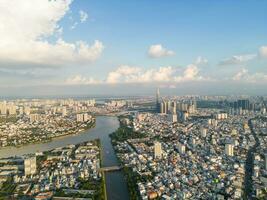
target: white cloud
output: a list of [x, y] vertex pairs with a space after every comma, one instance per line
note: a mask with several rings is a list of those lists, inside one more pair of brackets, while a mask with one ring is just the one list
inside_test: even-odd
[[261, 48], [260, 46], [259, 53], [262, 58], [267, 58], [267, 46], [262, 46]]
[[248, 70], [243, 68], [242, 67], [241, 71], [237, 72], [232, 78], [233, 80], [238, 81], [244, 79], [248, 76]]
[[259, 72], [253, 74], [249, 74], [249, 71], [247, 69], [243, 68], [244, 69], [240, 69], [242, 70], [238, 72], [231, 78], [235, 81], [242, 81], [255, 83], [256, 82], [266, 82], [267, 80], [267, 74]]
[[189, 65], [183, 70], [174, 68], [170, 66], [162, 67], [155, 69], [148, 69], [146, 70], [142, 68], [138, 67], [133, 67], [124, 65], [117, 68], [116, 70], [109, 72], [106, 78], [102, 80], [98, 81], [92, 78], [86, 78], [79, 75], [74, 76], [66, 80], [66, 84], [127, 84], [132, 83], [147, 84], [164, 83], [168, 84], [173, 85], [177, 84], [181, 82], [192, 81], [202, 81], [209, 80], [208, 78], [204, 78], [199, 75], [199, 68], [195, 65]]
[[203, 78], [203, 77], [199, 75], [199, 70], [197, 66], [195, 65], [188, 65], [182, 72], [182, 73], [178, 70], [170, 66], [165, 67], [161, 67], [157, 69], [148, 69], [146, 70], [139, 67], [122, 66], [115, 70], [109, 73], [106, 80], [106, 83], [114, 84], [121, 83], [178, 83], [180, 82], [191, 81], [208, 80], [208, 78]]
[[0, 60], [1, 66], [8, 66], [10, 65], [19, 67], [28, 66], [59, 66], [83, 64], [87, 64], [97, 59], [101, 54], [104, 48], [103, 44], [99, 41], [95, 41], [91, 47], [85, 41], [79, 41], [71, 43], [67, 42], [62, 38], [58, 38], [55, 43], [49, 42], [48, 37], [52, 37], [61, 36], [63, 29], [59, 26], [59, 22], [66, 14], [72, 1], [70, 0], [64, 0], [50, 1], [46, 0], [42, 1], [31, 0], [23, 1], [17, 1], [1, 0], [0, 9]]
[[206, 80], [210, 80], [210, 78], [205, 78], [199, 75], [199, 70], [197, 66], [193, 64], [191, 64], [187, 66], [183, 73], [183, 75], [177, 76], [175, 77], [175, 81], [177, 82], [194, 81]]
[[80, 19], [81, 23], [87, 22], [85, 21], [88, 19], [88, 15], [85, 11], [81, 10], [79, 11]]
[[198, 56], [195, 62], [196, 65], [205, 65], [209, 62], [208, 61], [207, 59], [200, 56]]
[[66, 85], [85, 85], [100, 84], [101, 82], [102, 81], [98, 81], [93, 78], [90, 77], [90, 78], [83, 77], [83, 76], [79, 74], [74, 76], [73, 76], [67, 79], [65, 82]]
[[230, 58], [228, 58], [224, 60], [219, 63], [221, 65], [231, 65], [240, 64], [246, 62], [247, 62], [256, 58], [258, 56], [255, 54], [248, 54], [244, 55], [235, 55]]
[[158, 58], [162, 57], [171, 56], [175, 54], [173, 51], [165, 49], [161, 44], [154, 44], [156, 45], [151, 45], [148, 51], [148, 55], [153, 58]]
[[124, 66], [121, 66], [117, 69], [116, 70], [109, 73], [106, 79], [106, 82], [109, 83], [114, 84], [120, 82], [124, 79], [129, 79], [133, 76], [141, 71], [141, 68], [137, 67], [131, 67], [126, 65], [122, 65]]

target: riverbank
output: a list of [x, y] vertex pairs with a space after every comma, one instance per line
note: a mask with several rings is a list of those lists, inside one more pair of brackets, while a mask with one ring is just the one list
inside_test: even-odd
[[[104, 200], [107, 200], [107, 196], [106, 185], [105, 173], [103, 172], [101, 172], [102, 184], [101, 182], [103, 194]], [[103, 167], [103, 152], [101, 142], [99, 139], [100, 147], [101, 147], [100, 150], [100, 167]]]
[[[52, 197], [68, 197], [87, 198], [104, 200], [103, 181], [103, 177], [99, 174], [98, 169], [101, 164], [101, 159], [100, 154], [101, 144], [99, 139], [95, 139], [93, 140], [87, 141], [74, 145], [70, 145], [44, 152], [37, 156], [33, 156], [26, 159], [31, 159], [31, 162], [35, 162], [37, 168], [33, 171], [24, 172], [24, 168], [19, 168], [21, 164], [14, 159], [10, 158], [10, 164], [7, 166], [12, 169], [17, 167], [19, 171], [12, 174], [7, 175], [7, 181], [3, 183], [3, 189], [1, 188], [0, 193], [3, 197], [8, 198], [27, 199], [38, 198], [38, 195], [43, 196], [43, 193]], [[6, 166], [2, 162], [0, 166]], [[2, 176], [3, 179], [6, 176]]]
[[119, 117], [120, 121], [120, 127], [114, 132], [110, 135], [111, 141], [117, 158], [121, 166], [122, 165], [123, 167], [123, 171], [122, 169], [125, 178], [127, 182], [127, 186], [129, 191], [130, 196], [130, 200], [132, 200], [141, 199], [140, 195], [138, 191], [138, 187], [137, 182], [141, 180], [143, 178], [142, 177], [133, 171], [132, 168], [125, 166], [125, 164], [119, 155], [125, 153], [125, 150], [119, 150], [116, 145], [121, 142], [125, 142], [129, 139], [133, 139], [143, 137], [145, 137], [145, 135], [135, 134], [134, 133], [133, 129], [122, 123], [122, 117]]
[[29, 145], [38, 144], [43, 144], [51, 142], [53, 140], [63, 138], [67, 136], [75, 135], [80, 134], [86, 133], [90, 129], [95, 127], [96, 123], [95, 118], [92, 123], [91, 121], [84, 129], [79, 131], [79, 130], [75, 133], [71, 133], [69, 132], [54, 136], [45, 140], [44, 140], [37, 142], [31, 142], [20, 145], [16, 145], [16, 146], [13, 145], [9, 145], [4, 147], [0, 147], [0, 151], [1, 150], [6, 148], [7, 149], [11, 147], [17, 148], [21, 148]]
[[[119, 164], [112, 146], [109, 134], [117, 130], [119, 126], [119, 122], [117, 118], [118, 117], [96, 116], [96, 126], [80, 134], [70, 135], [60, 138], [54, 138], [51, 142], [38, 144], [30, 144], [26, 146], [19, 148], [11, 147], [4, 149], [0, 149], [0, 158], [5, 158], [9, 157], [20, 156], [28, 154], [33, 154], [37, 152], [43, 152], [47, 151], [72, 144], [74, 145], [82, 142], [96, 139], [100, 139], [102, 148], [103, 166], [104, 167], [114, 166]], [[124, 178], [122, 171], [118, 171], [114, 172], [109, 172], [105, 173], [106, 192], [108, 200], [129, 200], [129, 193], [127, 188], [127, 184]]]

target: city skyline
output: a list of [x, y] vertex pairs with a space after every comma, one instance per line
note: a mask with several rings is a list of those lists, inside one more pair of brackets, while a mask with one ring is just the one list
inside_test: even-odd
[[155, 90], [159, 87], [163, 95], [183, 95], [187, 94], [206, 95], [266, 95], [267, 73], [267, 26], [266, 1], [203, 1], [199, 2], [193, 1], [184, 2], [180, 1], [156, 1], [152, 3], [148, 1], [89, 1], [73, 0], [41, 1], [13, 2], [2, 0], [0, 6], [0, 68], [0, 90], [1, 96], [31, 96], [54, 95], [141, 95], [148, 94], [153, 95]]

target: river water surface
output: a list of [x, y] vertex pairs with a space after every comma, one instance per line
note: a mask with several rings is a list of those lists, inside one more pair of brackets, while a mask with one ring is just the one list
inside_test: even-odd
[[[75, 135], [70, 135], [54, 139], [48, 143], [32, 144], [17, 148], [16, 147], [0, 148], [0, 158], [14, 156], [21, 156], [25, 154], [34, 153], [40, 151], [45, 151], [53, 149], [58, 147], [62, 147], [71, 144], [76, 144], [90, 140], [99, 138], [101, 141], [101, 146], [103, 154], [103, 167], [119, 165], [109, 137], [109, 134], [115, 131], [119, 126], [119, 122], [117, 117], [105, 116], [98, 116], [96, 119], [96, 126], [82, 133]], [[106, 181], [106, 185], [108, 200], [125, 200], [129, 199], [129, 195], [126, 182], [121, 171], [114, 172], [105, 172]]]

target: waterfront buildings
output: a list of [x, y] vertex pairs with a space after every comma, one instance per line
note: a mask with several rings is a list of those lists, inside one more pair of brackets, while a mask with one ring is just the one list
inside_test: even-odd
[[34, 156], [32, 157], [25, 158], [24, 163], [24, 172], [25, 176], [32, 175], [36, 174], [37, 170], [36, 157]]

